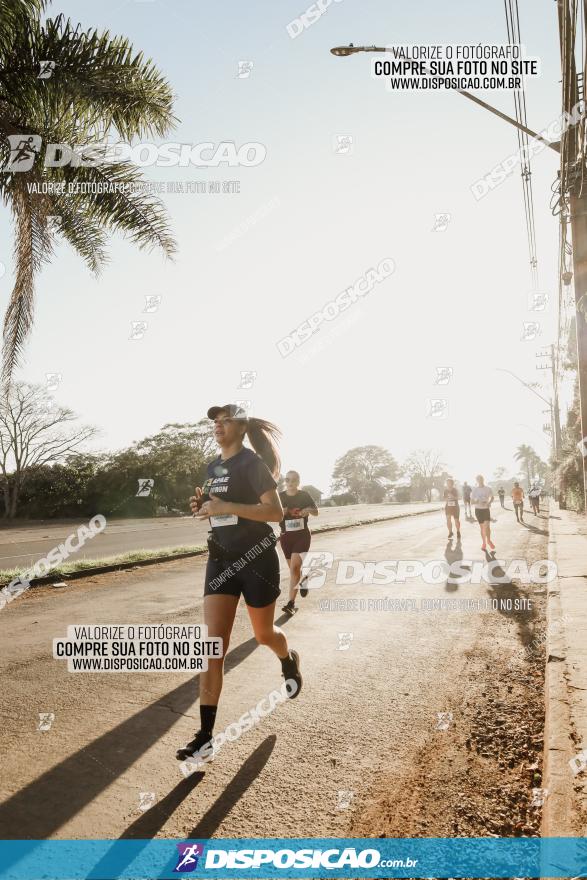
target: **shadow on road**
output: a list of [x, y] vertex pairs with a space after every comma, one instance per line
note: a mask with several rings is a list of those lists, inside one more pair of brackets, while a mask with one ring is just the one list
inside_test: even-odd
[[[221, 824], [258, 776], [266, 765], [275, 747], [277, 736], [271, 735], [264, 740], [246, 760], [224, 791], [202, 817], [194, 829], [183, 836], [183, 840], [210, 839]], [[204, 777], [205, 773], [197, 772], [182, 781], [165, 797], [134, 822], [120, 835], [119, 840], [132, 839], [144, 841], [144, 847], [154, 838], [179, 806], [194, 790]], [[142, 848], [134, 849], [127, 857], [122, 852], [113, 865], [114, 849], [109, 850], [87, 877], [87, 880], [102, 880], [106, 865], [110, 876], [114, 867], [117, 877], [135, 859]]]
[[541, 529], [535, 526], [531, 525], [526, 521], [522, 523], [525, 527], [525, 528], [534, 533], [539, 534], [547, 537], [549, 533], [548, 530]]
[[[0, 825], [4, 839], [41, 839], [49, 837], [115, 781], [153, 745], [167, 733], [177, 721], [178, 714], [186, 714], [199, 696], [199, 674], [163, 696], [64, 760], [0, 804]], [[246, 659], [257, 647], [257, 641], [253, 637], [227, 653], [224, 671], [229, 672]]]
[[205, 772], [196, 772], [187, 778], [183, 779], [162, 799], [138, 818], [121, 834], [119, 839], [152, 839], [173, 814], [177, 808], [205, 777]]
[[188, 839], [211, 838], [236, 804], [259, 775], [267, 763], [274, 749], [277, 738], [274, 733], [265, 739], [249, 757], [224, 791], [202, 817], [198, 823], [187, 835]]
[[[453, 549], [452, 539], [449, 539], [444, 550], [444, 556], [448, 564], [451, 568], [456, 563], [460, 563], [463, 558], [463, 553], [461, 539], [457, 539]], [[466, 581], [466, 577], [463, 573], [460, 577], [455, 574], [450, 574], [445, 584], [445, 590], [448, 592], [455, 592], [461, 580]], [[470, 571], [470, 566], [461, 566], [461, 568]]]

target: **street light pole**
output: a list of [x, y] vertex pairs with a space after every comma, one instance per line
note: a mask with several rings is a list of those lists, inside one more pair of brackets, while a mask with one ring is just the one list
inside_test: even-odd
[[[587, 185], [579, 195], [573, 195], [572, 188], [570, 198], [577, 321], [578, 371], [580, 392], [582, 437], [587, 439], [587, 318], [587, 281]], [[467, 91], [457, 90], [462, 95], [532, 137], [539, 140], [556, 152], [560, 154], [562, 142], [550, 142], [526, 126]], [[561, 448], [560, 418], [553, 353], [553, 388], [554, 402], [545, 399], [526, 383], [513, 373], [509, 372], [545, 402], [550, 408], [553, 429], [552, 440], [555, 453]], [[330, 50], [333, 55], [342, 57], [361, 52], [390, 52], [394, 50], [386, 47], [367, 46], [358, 46], [350, 45], [335, 47]], [[558, 0], [559, 23], [561, 36], [561, 59], [562, 55], [564, 15], [568, 16], [567, 0]], [[576, 72], [574, 72], [572, 92], [564, 109], [570, 112], [576, 103]], [[585, 510], [587, 513], [587, 456], [583, 456], [583, 474]], [[574, 71], [574, 57], [571, 62]], [[568, 137], [568, 131], [562, 137]]]
[[[462, 90], [456, 90], [460, 94], [494, 114], [518, 129], [524, 132], [533, 138], [537, 139], [555, 151], [559, 152], [559, 146], [558, 142], [552, 142], [545, 139], [540, 134], [525, 126], [517, 120], [511, 117], [469, 92]], [[386, 47], [366, 46], [361, 46], [357, 47], [350, 43], [349, 46], [342, 46], [331, 48], [330, 53], [338, 57], [345, 57], [349, 55], [364, 52], [391, 52], [392, 50]]]

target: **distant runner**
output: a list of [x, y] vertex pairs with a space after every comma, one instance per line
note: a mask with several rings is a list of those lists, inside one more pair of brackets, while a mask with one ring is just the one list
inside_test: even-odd
[[504, 500], [505, 498], [505, 490], [501, 487], [500, 487], [497, 493], [499, 497], [500, 503], [502, 508], [505, 508]]
[[528, 493], [532, 507], [533, 513], [536, 515], [538, 515], [540, 508], [540, 497], [542, 492], [541, 488], [538, 484], [534, 484]]
[[523, 522], [523, 501], [525, 496], [523, 490], [520, 486], [519, 482], [515, 482], [511, 494], [512, 499], [517, 521], [519, 522]]
[[443, 495], [445, 503], [445, 512], [449, 539], [453, 537], [452, 521], [454, 520], [457, 535], [457, 539], [461, 539], [460, 522], [459, 495], [454, 483], [454, 479], [448, 477]]
[[317, 506], [308, 492], [299, 489], [300, 477], [297, 471], [289, 470], [285, 476], [286, 490], [278, 494], [284, 511], [284, 517], [280, 524], [281, 530], [280, 542], [290, 570], [289, 602], [281, 609], [291, 616], [298, 610], [295, 601], [299, 586], [301, 596], [305, 597], [308, 593], [308, 587], [300, 580], [303, 555], [309, 550], [311, 541], [311, 533], [308, 527], [308, 515], [317, 516], [318, 512]]
[[[221, 637], [223, 641], [223, 659], [209, 659], [207, 671], [200, 672], [200, 729], [191, 741], [177, 751], [176, 758], [183, 761], [198, 754], [204, 761], [213, 755], [212, 739], [219, 698], [222, 690], [224, 662], [239, 600], [243, 596], [257, 642], [270, 648], [280, 660], [284, 679], [291, 684], [287, 694], [292, 699], [299, 694], [302, 684], [298, 653], [290, 650], [284, 632], [274, 625], [275, 604], [280, 591], [279, 559], [275, 548], [276, 538], [270, 523], [281, 521], [283, 514], [275, 478], [281, 467], [276, 441], [280, 431], [271, 423], [258, 418], [247, 418], [243, 410], [232, 404], [210, 407], [207, 414], [214, 423], [214, 434], [221, 451], [219, 456], [208, 465], [208, 477], [203, 490], [198, 487], [190, 501], [192, 512], [199, 519], [209, 518], [211, 528], [208, 539], [209, 554], [206, 569], [204, 593], [204, 620], [210, 637]], [[255, 451], [242, 445], [245, 434]]]
[[490, 514], [490, 506], [494, 498], [492, 489], [484, 484], [484, 478], [481, 474], [476, 477], [477, 485], [472, 491], [471, 501], [475, 509], [475, 515], [479, 523], [482, 540], [482, 550], [486, 551], [488, 544], [492, 551], [496, 548], [491, 539]]
[[472, 517], [471, 506], [471, 497], [472, 489], [465, 480], [462, 490], [463, 494], [463, 499], [465, 510], [465, 515], [471, 517]]

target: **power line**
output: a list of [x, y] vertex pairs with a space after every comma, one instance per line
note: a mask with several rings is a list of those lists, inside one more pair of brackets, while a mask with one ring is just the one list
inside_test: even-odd
[[[524, 209], [531, 277], [533, 290], [538, 291], [539, 284], [536, 233], [531, 164], [529, 156], [529, 139], [527, 133], [517, 129], [519, 154], [521, 158], [521, 172]], [[504, 0], [507, 34], [509, 43], [521, 45], [521, 39], [518, 0]], [[516, 120], [527, 128], [527, 119], [525, 91], [522, 82], [522, 88], [514, 91], [514, 103]]]

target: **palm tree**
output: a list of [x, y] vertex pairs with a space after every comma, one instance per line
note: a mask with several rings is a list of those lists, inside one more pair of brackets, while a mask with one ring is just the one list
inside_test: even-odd
[[525, 468], [527, 483], [528, 484], [527, 488], [530, 489], [532, 482], [531, 468], [534, 468], [537, 459], [539, 458], [533, 448], [527, 445], [522, 444], [517, 449], [514, 457], [516, 461], [521, 462]]
[[[126, 38], [94, 30], [85, 31], [60, 15], [40, 21], [48, 0], [0, 0], [0, 169], [6, 169], [10, 154], [8, 136], [40, 136], [42, 146], [58, 143], [84, 145], [115, 140], [129, 141], [149, 135], [164, 136], [174, 122], [172, 89], [151, 61], [135, 50]], [[3, 379], [9, 383], [33, 324], [35, 279], [43, 264], [50, 261], [57, 235], [67, 240], [96, 275], [106, 261], [107, 233], [119, 230], [142, 248], [159, 247], [166, 256], [172, 256], [176, 245], [169, 231], [167, 216], [160, 201], [140, 188], [141, 174], [132, 163], [105, 161], [90, 167], [45, 168], [38, 155], [29, 171], [0, 170], [0, 196], [14, 217], [15, 281], [4, 324]], [[68, 183], [98, 184], [103, 191], [110, 184], [110, 191], [67, 193]], [[49, 60], [55, 64], [49, 78], [39, 78], [40, 62]], [[43, 192], [43, 184], [65, 184], [65, 192]]]

